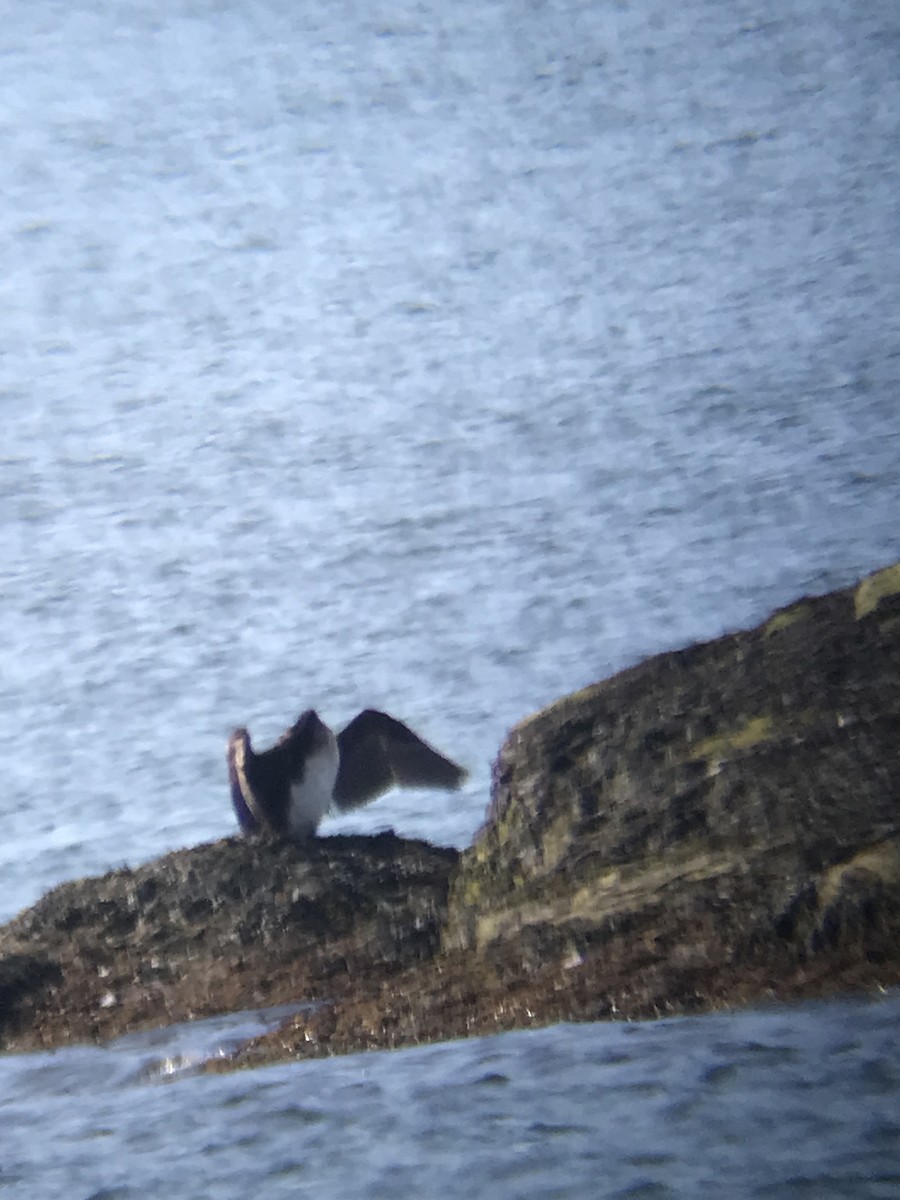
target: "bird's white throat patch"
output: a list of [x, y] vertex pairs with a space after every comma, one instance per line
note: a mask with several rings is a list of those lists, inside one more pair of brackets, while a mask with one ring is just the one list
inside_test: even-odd
[[339, 760], [336, 738], [329, 730], [327, 743], [306, 758], [303, 780], [291, 784], [290, 795], [289, 828], [292, 836], [307, 836], [314, 833], [321, 820], [331, 807]]

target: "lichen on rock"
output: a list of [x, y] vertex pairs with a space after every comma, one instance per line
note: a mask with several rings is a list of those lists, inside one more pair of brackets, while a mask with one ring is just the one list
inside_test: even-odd
[[[607, 961], [611, 981], [653, 944], [682, 965], [692, 960], [709, 970], [739, 963], [786, 972], [831, 946], [863, 963], [882, 953], [888, 931], [900, 932], [895, 843], [900, 827], [900, 629], [900, 569], [895, 566], [845, 591], [797, 602], [769, 618], [761, 627], [653, 658], [561, 701], [515, 727], [499, 753], [489, 818], [456, 872], [442, 944], [447, 949], [509, 954], [522, 944], [575, 947], [583, 961]], [[822, 930], [842, 928], [841, 939], [813, 935], [817, 920]], [[800, 904], [806, 917], [794, 925], [785, 917]]]

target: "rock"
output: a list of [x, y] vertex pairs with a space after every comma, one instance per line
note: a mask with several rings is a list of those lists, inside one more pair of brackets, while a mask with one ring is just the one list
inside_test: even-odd
[[515, 727], [499, 753], [487, 822], [464, 855], [391, 836], [314, 838], [302, 845], [228, 840], [171, 854], [145, 866], [60, 886], [0, 930], [0, 1040], [10, 1050], [95, 1039], [197, 1016], [307, 1000], [323, 1002], [237, 1052], [230, 1065], [389, 1047], [567, 1020], [650, 1016], [896, 985], [900, 976], [900, 564], [875, 574], [857, 587], [786, 607], [757, 628], [652, 659], [565, 699]]
[[654, 658], [559, 702], [513, 729], [499, 755], [487, 824], [462, 859], [452, 889], [443, 947], [518, 958], [523, 968], [550, 961], [592, 963], [606, 979], [610, 1005], [620, 1012], [683, 1011], [690, 1003], [726, 1003], [732, 986], [742, 995], [751, 976], [765, 977], [767, 992], [790, 991], [790, 976], [831, 963], [834, 989], [841, 988], [840, 963], [854, 975], [863, 964], [883, 964], [886, 978], [897, 980], [900, 903], [900, 566], [894, 566], [847, 590], [785, 607], [758, 628]]
[[141, 1028], [264, 1005], [337, 996], [354, 988], [356, 980], [386, 977], [436, 953], [450, 874], [458, 852], [384, 834], [374, 837], [314, 838], [303, 844], [229, 839], [172, 853], [146, 865], [60, 885], [0, 929], [0, 1040], [4, 1049], [25, 1049], [77, 1040], [104, 1039]]
[[900, 566], [878, 573], [854, 589], [797, 603], [773, 615], [760, 628], [652, 659], [550, 707], [513, 730], [497, 758], [488, 820], [453, 876], [441, 954], [311, 1017], [303, 1015], [243, 1048], [234, 1062], [250, 1065], [292, 1055], [392, 1046], [570, 1020], [651, 1017], [778, 999], [824, 996], [843, 990], [876, 990], [900, 983], [900, 755]]
[[38, 996], [49, 983], [55, 983], [61, 981], [62, 973], [58, 962], [39, 955], [11, 954], [0, 960], [0, 1021], [9, 1021], [16, 1012], [27, 1007], [34, 997]]

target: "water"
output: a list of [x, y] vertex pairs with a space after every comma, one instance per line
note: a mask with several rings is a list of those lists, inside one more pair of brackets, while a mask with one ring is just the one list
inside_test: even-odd
[[[0, 44], [0, 570], [1, 918], [60, 882], [233, 831], [222, 762], [227, 729], [244, 722], [263, 743], [310, 703], [337, 724], [371, 704], [400, 715], [473, 772], [459, 798], [399, 793], [329, 826], [466, 844], [485, 812], [490, 761], [508, 726], [549, 701], [649, 654], [755, 622], [796, 595], [838, 587], [898, 557], [898, 413], [900, 11], [892, 0], [595, 3], [330, 4], [35, 0], [7, 12]], [[475, 1044], [138, 1089], [132, 1115], [99, 1059], [68, 1050], [51, 1061], [82, 1076], [74, 1110], [59, 1079], [29, 1101], [30, 1059], [4, 1064], [12, 1113], [26, 1131], [9, 1155], [28, 1195], [172, 1190], [177, 1164], [204, 1196], [240, 1177], [271, 1194], [307, 1186], [301, 1173], [274, 1184], [261, 1114], [296, 1094], [317, 1196], [352, 1191], [350, 1166], [391, 1151], [390, 1127], [344, 1083], [372, 1071], [414, 1096], [419, 1063], [462, 1080], [481, 1054], [503, 1059], [517, 1114], [466, 1139], [460, 1117], [433, 1096], [434, 1140], [421, 1149], [401, 1103], [387, 1110], [403, 1127], [391, 1168], [429, 1181], [456, 1154], [508, 1164], [489, 1191], [510, 1197], [553, 1191], [528, 1154], [554, 1161], [557, 1194], [692, 1193], [696, 1181], [667, 1160], [632, 1183], [614, 1181], [606, 1161], [644, 1152], [659, 1111], [647, 1094], [612, 1146], [611, 1101], [598, 1107], [589, 1134], [541, 1135], [543, 1097], [560, 1098], [554, 1124], [582, 1126], [584, 1092], [562, 1063], [627, 1034], [605, 1028], [552, 1031]], [[705, 1022], [642, 1027], [641, 1037], [671, 1056], [673, 1105], [681, 1061], [710, 1036]], [[725, 1163], [735, 1135], [700, 1116], [682, 1129], [684, 1162]], [[739, 1069], [730, 1084], [737, 1129], [746, 1115], [751, 1151], [734, 1150], [728, 1191], [757, 1154], [754, 1092]], [[796, 1039], [837, 1055], [835, 1024], [816, 1007], [791, 1015]], [[860, 1155], [842, 1195], [877, 1195], [859, 1164], [880, 1153], [852, 1114], [844, 1144]], [[862, 1061], [877, 1061], [881, 1008], [854, 1008]], [[842, 1082], [803, 1061], [821, 1106], [843, 1112]], [[766, 1158], [767, 1195], [805, 1194], [784, 1163]], [[772, 1127], [811, 1145], [817, 1136], [786, 1108]], [[320, 1081], [328, 1116], [305, 1126], [306, 1089]], [[345, 1161], [324, 1155], [335, 1135], [352, 1147]], [[530, 1055], [550, 1064], [535, 1087]], [[768, 1062], [774, 1091], [789, 1066]]]
[[167, 1084], [146, 1065], [148, 1047], [139, 1044], [0, 1060], [0, 1079], [17, 1097], [0, 1105], [6, 1140], [0, 1186], [9, 1197], [180, 1197], [227, 1200], [255, 1192], [269, 1196], [445, 1197], [504, 1196], [692, 1198], [706, 1193], [758, 1200], [776, 1197], [893, 1198], [900, 1184], [897, 1035], [900, 998], [894, 993], [876, 1004], [860, 1000], [650, 1023], [567, 1026], [383, 1054], [358, 1055], [218, 1077], [194, 1077]]

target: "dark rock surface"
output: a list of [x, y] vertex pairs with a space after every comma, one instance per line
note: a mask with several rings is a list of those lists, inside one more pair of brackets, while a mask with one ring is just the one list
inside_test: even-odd
[[440, 956], [386, 982], [375, 981], [367, 996], [329, 1006], [247, 1046], [235, 1061], [253, 1064], [274, 1057], [393, 1045], [572, 1020], [645, 1017], [899, 985], [900, 979], [900, 568], [896, 565], [840, 593], [794, 603], [755, 629], [655, 658], [559, 702], [514, 729], [499, 753], [487, 822], [454, 873]]
[[0, 930], [0, 1044], [7, 1049], [26, 1049], [78, 1040], [101, 1039], [156, 1025], [283, 1002], [339, 996], [356, 987], [357, 978], [382, 978], [435, 955], [445, 908], [449, 874], [459, 853], [385, 834], [374, 837], [315, 838], [301, 844], [230, 839], [169, 854], [143, 866], [60, 885]]
[[326, 1002], [240, 1050], [233, 1065], [400, 1045], [566, 1020], [648, 1016], [900, 985], [900, 565], [837, 594], [799, 601], [754, 629], [652, 659], [561, 701], [514, 728], [499, 754], [487, 823], [464, 855], [391, 836], [313, 839], [302, 845], [228, 840], [169, 855], [143, 867], [62, 885], [0, 930], [0, 1042], [21, 1049], [110, 1036], [189, 1017], [313, 999]]
[[[487, 824], [463, 858], [453, 886], [443, 947], [533, 958], [590, 959], [604, 963], [610, 979], [651, 968], [669, 978], [719, 972], [808, 966], [816, 955], [847, 953], [855, 963], [896, 963], [900, 915], [900, 567], [892, 567], [846, 591], [798, 603], [775, 614], [760, 627], [652, 659], [555, 704], [513, 729], [499, 755]], [[616, 1007], [628, 1010], [627, 988]]]

